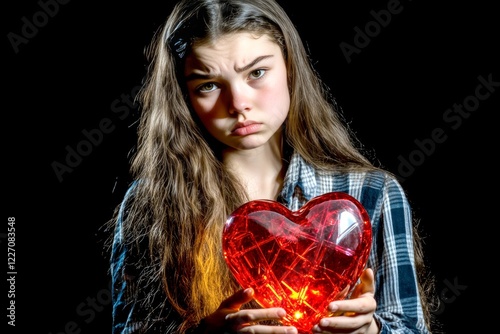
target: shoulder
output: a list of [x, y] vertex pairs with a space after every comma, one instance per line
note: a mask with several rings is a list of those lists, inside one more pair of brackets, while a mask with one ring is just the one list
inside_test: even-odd
[[118, 219], [123, 220], [126, 215], [128, 211], [128, 208], [133, 200], [134, 200], [135, 196], [138, 186], [138, 181], [136, 180], [129, 185], [120, 204], [120, 207]]
[[391, 193], [404, 193], [403, 188], [396, 177], [392, 174], [382, 169], [373, 169], [375, 170], [352, 171], [346, 172], [334, 173], [329, 177], [334, 179], [337, 185], [336, 187], [342, 190], [357, 196], [361, 196], [362, 193], [369, 193], [373, 195], [377, 194], [381, 195]]
[[395, 175], [386, 170], [380, 168], [366, 169], [351, 169], [347, 171], [331, 170], [321, 170], [317, 169], [307, 162], [296, 152], [292, 157], [288, 172], [289, 179], [305, 187], [309, 185], [313, 187], [317, 186], [320, 191], [325, 191], [329, 188], [333, 188], [338, 191], [353, 192], [359, 192], [365, 190], [369, 190], [377, 192], [389, 191], [396, 192], [400, 192], [404, 191]]
[[335, 191], [340, 191], [345, 192], [357, 199], [367, 210], [373, 217], [377, 216], [377, 213], [386, 208], [401, 206], [407, 206], [407, 201], [404, 189], [394, 175], [381, 169], [375, 169], [367, 171], [352, 171], [344, 173], [337, 173], [333, 176], [335, 180]]
[[114, 244], [118, 243], [123, 242], [123, 232], [125, 222], [129, 214], [131, 204], [134, 199], [137, 188], [138, 181], [133, 181], [128, 187], [124, 195], [122, 200], [118, 206], [118, 211], [116, 217], [114, 233]]
[[398, 179], [392, 174], [383, 170], [375, 170], [361, 173], [353, 173], [350, 178], [352, 184], [356, 184], [361, 189], [361, 193], [366, 195], [380, 197], [382, 201], [389, 201], [391, 202], [397, 199], [406, 201], [406, 196], [405, 191]]
[[373, 171], [362, 173], [360, 180], [364, 189], [371, 189], [381, 193], [385, 196], [400, 196], [405, 197], [405, 192], [402, 186], [396, 177], [392, 174], [386, 171], [382, 170], [377, 170]]

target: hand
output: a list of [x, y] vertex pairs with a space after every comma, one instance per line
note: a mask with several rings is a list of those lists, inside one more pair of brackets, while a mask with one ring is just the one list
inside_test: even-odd
[[237, 292], [222, 302], [216, 311], [204, 319], [203, 324], [203, 333], [208, 334], [234, 333], [273, 334], [297, 334], [297, 328], [289, 326], [271, 326], [257, 324], [265, 320], [280, 320], [284, 318], [286, 314], [285, 310], [281, 308], [247, 309], [240, 310], [241, 306], [246, 303], [250, 302], [253, 298], [254, 293], [253, 289], [249, 288]]
[[343, 333], [360, 334], [379, 333], [379, 328], [373, 316], [377, 305], [374, 297], [375, 287], [373, 270], [369, 268], [364, 270], [360, 278], [360, 283], [354, 289], [350, 299], [331, 302], [327, 309], [334, 314], [341, 314], [321, 319], [319, 323], [313, 327], [313, 333]]

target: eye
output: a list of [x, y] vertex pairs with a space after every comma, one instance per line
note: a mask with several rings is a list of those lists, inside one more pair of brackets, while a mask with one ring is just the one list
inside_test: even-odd
[[250, 73], [250, 77], [253, 79], [258, 79], [262, 77], [266, 72], [266, 70], [262, 69], [256, 69]]
[[206, 82], [208, 83], [204, 83], [196, 88], [197, 91], [203, 93], [207, 93], [212, 91], [218, 88], [218, 87], [215, 83], [211, 82]]

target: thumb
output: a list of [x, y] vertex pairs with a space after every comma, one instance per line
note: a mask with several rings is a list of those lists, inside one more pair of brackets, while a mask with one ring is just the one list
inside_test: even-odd
[[368, 269], [365, 269], [360, 277], [360, 281], [361, 281], [355, 288], [352, 294], [351, 293], [351, 298], [355, 298], [367, 293], [375, 294], [375, 288], [374, 273], [372, 269], [370, 268], [366, 268]]

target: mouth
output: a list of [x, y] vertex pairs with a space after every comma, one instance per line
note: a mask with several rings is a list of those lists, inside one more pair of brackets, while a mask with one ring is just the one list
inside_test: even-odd
[[260, 131], [261, 127], [262, 124], [258, 122], [252, 121], [247, 121], [243, 122], [239, 122], [232, 128], [231, 133], [232, 135], [239, 136], [244, 136], [248, 135], [253, 134]]
[[232, 128], [231, 132], [233, 132], [233, 133], [237, 130], [241, 128], [244, 128], [252, 125], [259, 124], [258, 122], [252, 121], [243, 121], [245, 122], [240, 122], [236, 123], [234, 127]]

